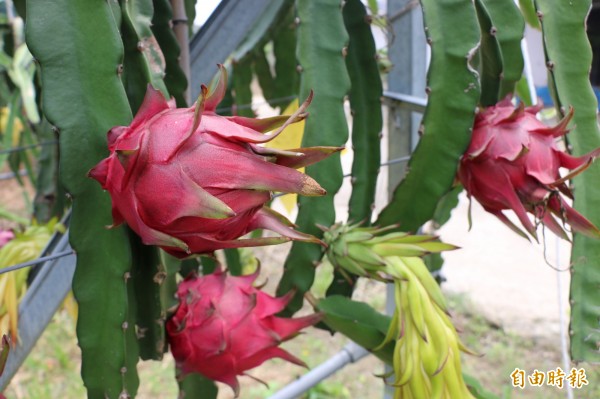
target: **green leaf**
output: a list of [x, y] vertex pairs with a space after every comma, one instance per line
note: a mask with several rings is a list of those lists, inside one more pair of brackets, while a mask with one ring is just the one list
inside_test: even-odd
[[240, 116], [251, 117], [255, 117], [254, 111], [252, 109], [252, 91], [251, 87], [252, 79], [252, 60], [250, 56], [233, 63], [233, 71], [230, 78], [232, 81], [232, 85], [236, 110], [236, 114]]
[[[180, 47], [176, 37], [171, 27], [171, 21], [173, 16], [171, 6], [168, 0], [153, 0], [154, 14], [152, 20], [152, 31], [164, 55], [166, 65], [165, 70], [164, 82], [170, 95], [176, 99], [177, 107], [184, 107], [188, 106], [184, 97], [184, 93], [188, 85], [187, 79], [179, 64]], [[185, 2], [187, 4], [192, 2]], [[188, 13], [188, 19], [190, 18]]]
[[189, 29], [189, 37], [192, 37], [193, 33], [194, 23], [194, 21], [196, 17], [196, 0], [185, 0], [185, 5], [184, 3]]
[[[600, 130], [598, 126], [597, 113], [598, 104], [590, 83], [589, 76], [592, 59], [592, 50], [586, 34], [585, 23], [591, 5], [591, 0], [582, 0], [575, 2], [558, 2], [547, 0], [536, 0], [537, 11], [543, 15], [542, 28], [545, 46], [546, 58], [556, 95], [556, 107], [563, 116], [570, 105], [574, 108], [573, 128], [567, 137], [575, 155], [581, 155], [600, 147]], [[597, 344], [600, 340], [600, 330], [597, 325], [600, 315], [600, 269], [595, 259], [600, 259], [600, 240], [590, 238], [575, 234], [571, 260], [571, 278], [570, 301], [571, 308], [570, 333], [570, 348], [573, 361], [600, 362], [600, 355]], [[597, 226], [600, 226], [600, 210], [597, 204], [600, 197], [600, 163], [595, 163], [586, 171], [574, 179], [575, 208]]]
[[166, 314], [161, 301], [161, 287], [167, 274], [156, 247], [151, 247], [144, 245], [139, 237], [132, 232], [130, 236], [134, 262], [132, 273], [133, 292], [134, 296], [132, 302], [136, 304], [136, 323], [135, 328], [140, 350], [140, 358], [144, 360], [161, 360], [166, 347], [165, 326]]
[[473, 377], [464, 373], [463, 374], [464, 380], [468, 387], [470, 392], [477, 399], [499, 399], [498, 396], [488, 391], [482, 386], [480, 382]]
[[344, 20], [346, 28], [349, 33], [349, 42], [346, 63], [351, 83], [351, 89], [349, 93], [350, 106], [352, 115], [352, 140], [354, 151], [354, 157], [352, 167], [352, 192], [349, 204], [349, 222], [355, 222], [364, 221], [366, 225], [370, 224], [375, 197], [375, 191], [380, 165], [380, 136], [383, 124], [381, 98], [383, 90], [376, 59], [376, 50], [375, 43], [367, 17], [366, 9], [360, 0], [346, 0], [343, 10]]
[[15, 85], [19, 88], [27, 117], [31, 123], [36, 124], [40, 122], [40, 116], [37, 108], [35, 88], [33, 82], [35, 71], [35, 66], [33, 62], [33, 57], [24, 43], [16, 49], [13, 59], [13, 64], [9, 71], [9, 75]]
[[1, 376], [3, 372], [7, 361], [10, 350], [10, 341], [7, 335], [3, 333], [0, 351], [0, 374]]
[[228, 249], [225, 249], [224, 252], [228, 269], [231, 275], [238, 276], [242, 275], [243, 273], [239, 250], [236, 248], [232, 248]]
[[[300, 101], [308, 97], [310, 90], [314, 90], [314, 98], [309, 110], [310, 115], [306, 121], [302, 147], [319, 146], [343, 146], [348, 138], [348, 128], [344, 108], [344, 99], [350, 87], [350, 83], [343, 56], [343, 50], [348, 40], [338, 0], [297, 0], [298, 19], [299, 17], [297, 56], [301, 70]], [[303, 197], [299, 199], [299, 210], [296, 222], [300, 231], [317, 236], [324, 234], [316, 225], [330, 226], [335, 220], [334, 196], [341, 186], [343, 176], [339, 152], [315, 165], [306, 167], [306, 173], [311, 176], [328, 192], [325, 197]], [[278, 288], [278, 293], [283, 294], [292, 289], [296, 289], [296, 293], [285, 313], [293, 313], [302, 306], [303, 295], [312, 285], [315, 273], [315, 265], [323, 257], [323, 250], [319, 245], [295, 242], [284, 265], [284, 272]]]
[[534, 0], [519, 0], [519, 7], [527, 24], [536, 29], [541, 30], [540, 22], [538, 16], [536, 12], [536, 8], [534, 4]]
[[162, 265], [161, 268], [166, 274], [164, 282], [160, 288], [160, 293], [162, 305], [162, 308], [168, 310], [174, 310], [178, 304], [178, 300], [176, 296], [178, 286], [177, 279], [177, 275], [180, 270], [182, 262], [179, 259], [172, 256], [161, 250], [160, 251], [160, 260]]
[[185, 398], [212, 399], [217, 398], [218, 389], [214, 381], [208, 379], [196, 373], [192, 373], [185, 376], [182, 381], [179, 382], [180, 396], [178, 397]]
[[437, 229], [443, 225], [449, 220], [451, 216], [451, 212], [455, 209], [459, 202], [459, 196], [463, 189], [462, 185], [459, 184], [446, 194], [442, 197], [438, 203], [432, 219], [434, 223], [434, 228]]
[[[160, 287], [166, 274], [161, 262], [158, 248], [142, 244], [141, 240], [133, 231], [129, 231], [133, 264], [131, 273], [133, 290], [130, 296], [130, 307], [136, 314], [136, 329], [141, 359], [162, 360], [166, 341], [164, 330], [165, 314], [161, 301]], [[165, 66], [162, 52], [153, 34], [150, 22], [154, 15], [153, 0], [138, 0], [121, 2], [122, 28], [122, 36], [125, 47], [124, 76], [129, 103], [132, 109], [138, 109], [145, 95], [149, 84], [162, 90], [163, 94], [169, 96], [163, 79]], [[157, 10], [169, 16], [170, 8]], [[137, 43], [134, 48], [132, 43]]]
[[127, 125], [132, 117], [126, 95], [117, 73], [123, 56], [123, 49], [113, 10], [107, 2], [84, 2], [73, 0], [30, 0], [27, 4], [27, 44], [41, 67], [44, 112], [50, 122], [60, 130], [61, 180], [73, 201], [73, 211], [70, 223], [70, 242], [77, 255], [77, 265], [72, 288], [79, 304], [77, 328], [78, 341], [82, 352], [82, 376], [90, 399], [118, 398], [123, 392], [134, 397], [139, 383], [136, 368], [138, 353], [134, 316], [128, 306], [128, 291], [130, 287], [125, 275], [131, 270], [131, 252], [125, 228], [107, 230], [104, 226], [112, 224], [110, 198], [97, 183], [86, 176], [89, 169], [107, 155], [106, 132], [115, 125]]
[[282, 100], [297, 95], [299, 90], [299, 74], [297, 70], [296, 46], [297, 38], [297, 28], [294, 21], [295, 17], [294, 7], [292, 2], [280, 25], [272, 34], [273, 50], [273, 54], [275, 58], [275, 66], [274, 87], [273, 96], [278, 102], [280, 109], [284, 110], [292, 100]]
[[7, 69], [11, 68], [13, 61], [12, 63], [12, 58], [7, 54], [4, 51], [0, 50], [0, 65], [3, 69]]
[[122, 17], [121, 30], [125, 54], [123, 77], [123, 82], [129, 97], [132, 110], [136, 112], [142, 103], [146, 90], [140, 92], [139, 87], [145, 87], [149, 82], [154, 88], [160, 90], [168, 98], [168, 92], [163, 79], [165, 75], [165, 60], [158, 43], [152, 32], [151, 23], [154, 11], [152, 0], [138, 0], [134, 1], [120, 0]]
[[293, 4], [293, 0], [271, 0], [268, 4], [265, 10], [261, 16], [250, 29], [245, 38], [232, 55], [233, 62], [243, 59], [256, 49], [264, 46], [269, 36], [270, 31]]
[[[343, 12], [344, 22], [349, 35], [349, 40], [346, 63], [351, 83], [351, 88], [349, 96], [352, 119], [352, 140], [354, 155], [351, 174], [352, 192], [349, 203], [349, 222], [362, 222], [366, 225], [370, 225], [375, 199], [375, 190], [381, 162], [380, 152], [381, 142], [380, 137], [383, 123], [381, 99], [383, 92], [376, 56], [376, 47], [365, 7], [360, 0], [349, 0], [344, 3]], [[348, 296], [352, 294], [354, 284], [347, 280], [336, 270], [333, 284], [328, 291], [328, 295], [340, 294]]]
[[388, 364], [392, 364], [394, 342], [389, 343], [379, 350], [373, 351], [383, 342], [392, 319], [381, 314], [365, 303], [352, 300], [342, 296], [334, 295], [320, 300], [317, 305], [317, 309], [324, 313], [324, 317], [323, 322], [333, 330], [341, 333], [366, 349], [370, 351], [375, 355]]
[[[9, 101], [8, 108], [8, 114], [5, 131], [3, 132], [2, 143], [2, 148], [5, 150], [10, 150], [13, 146], [13, 139], [15, 120], [17, 119], [17, 115], [19, 111], [20, 95], [19, 91], [15, 91], [11, 96]], [[10, 153], [8, 152], [2, 152], [0, 155], [0, 165], [3, 165], [7, 159]]]
[[279, 104], [272, 103], [271, 101], [274, 97], [273, 92], [274, 94], [275, 81], [271, 71], [271, 67], [268, 61], [264, 46], [258, 46], [252, 54], [253, 66], [254, 74], [255, 74], [262, 91], [264, 97], [271, 107], [275, 108]]
[[481, 34], [481, 43], [479, 51], [481, 63], [481, 94], [480, 103], [485, 107], [497, 104], [500, 91], [501, 80], [503, 69], [503, 62], [501, 49], [496, 34], [497, 27], [494, 25], [489, 12], [483, 0], [475, 0], [474, 2], [479, 22]]
[[[365, 303], [351, 300], [341, 296], [330, 296], [318, 302], [317, 309], [324, 313], [324, 322], [333, 330], [339, 332], [371, 352], [388, 365], [392, 365], [395, 342], [391, 341], [381, 348], [377, 348], [384, 339], [392, 318], [381, 314]], [[498, 399], [498, 397], [483, 388], [479, 381], [470, 376], [463, 374], [464, 379], [472, 394], [478, 399]]]
[[22, 217], [14, 213], [7, 210], [3, 207], [0, 206], [0, 217], [1, 219], [5, 219], [26, 226], [30, 224], [30, 223], [29, 219], [25, 218]]
[[[444, 260], [441, 253], [432, 253], [424, 256], [423, 261], [427, 267], [430, 272], [436, 272], [442, 269], [444, 262]], [[440, 279], [439, 275], [434, 275], [439, 284], [440, 283]]]
[[502, 76], [499, 96], [500, 100], [515, 91], [515, 86], [523, 74], [524, 62], [521, 45], [525, 27], [525, 22], [519, 9], [513, 0], [482, 0], [491, 18], [492, 23], [495, 30], [495, 36], [499, 44], [502, 55]]
[[[22, 127], [19, 136], [19, 140], [17, 144], [19, 147], [28, 146], [32, 146], [35, 148], [29, 148], [29, 151], [17, 151], [10, 154], [8, 158], [9, 166], [20, 186], [25, 188], [25, 183], [20, 174], [22, 166], [24, 166], [31, 183], [34, 187], [37, 183], [37, 177], [33, 169], [32, 158], [37, 158], [38, 154], [38, 150], [35, 146], [36, 142], [34, 141], [30, 127], [25, 117], [19, 113], [16, 116]], [[28, 197], [25, 190], [24, 193]]]
[[13, 3], [17, 12], [19, 16], [25, 20], [26, 16], [26, 0], [13, 0]]
[[[280, 105], [278, 99], [281, 95], [275, 92], [278, 84], [276, 77], [271, 71], [271, 66], [264, 48], [272, 37], [274, 41], [278, 38], [280, 30], [285, 32], [287, 25], [293, 24], [293, 16], [290, 21], [289, 15], [293, 15], [293, 0], [276, 0], [270, 2], [264, 13], [255, 23], [249, 31], [246, 37], [238, 47], [232, 56], [235, 71], [235, 62], [248, 62], [249, 57], [253, 65], [254, 72], [267, 102], [274, 108]], [[291, 58], [295, 70], [295, 36], [291, 45], [284, 54], [284, 59], [277, 59], [282, 55], [275, 52], [276, 62], [287, 61]], [[293, 86], [287, 86], [286, 91], [287, 95], [297, 94], [297, 84]], [[275, 64], [275, 74], [280, 73], [281, 69]]]
[[369, 9], [371, 12], [371, 14], [375, 15], [379, 13], [378, 1], [376, 0], [368, 0], [368, 5]]
[[532, 101], [531, 94], [527, 78], [524, 73], [521, 78], [517, 83], [515, 89], [517, 95], [521, 101], [523, 101], [526, 106], [532, 106]]
[[[53, 217], [61, 217], [66, 206], [64, 190], [58, 182], [59, 150], [59, 145], [43, 145], [40, 154], [37, 158], [38, 164], [38, 171], [35, 198], [34, 201], [34, 216], [39, 223], [46, 223]], [[58, 136], [46, 118], [43, 118], [41, 124], [37, 126], [37, 134], [41, 142], [58, 140]]]
[[431, 45], [431, 62], [428, 73], [428, 86], [429, 98], [421, 128], [422, 136], [408, 165], [408, 174], [395, 190], [392, 200], [379, 216], [376, 224], [384, 226], [399, 222], [404, 231], [415, 231], [432, 217], [440, 198], [450, 190], [455, 177], [459, 159], [467, 147], [470, 139], [476, 107], [480, 92], [477, 76], [468, 63], [479, 43], [479, 30], [473, 4], [470, 0], [422, 0], [427, 38]]

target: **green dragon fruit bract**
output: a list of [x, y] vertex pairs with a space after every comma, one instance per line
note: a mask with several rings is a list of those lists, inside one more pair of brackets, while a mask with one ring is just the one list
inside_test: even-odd
[[237, 398], [239, 391], [238, 376], [272, 358], [280, 358], [305, 367], [304, 362], [277, 346], [282, 342], [292, 338], [302, 329], [318, 322], [321, 318], [320, 313], [293, 319], [276, 317], [275, 314], [283, 310], [294, 293], [276, 299], [252, 286], [259, 272], [250, 275], [238, 277], [231, 276], [219, 269], [215, 273], [200, 277], [192, 274], [179, 284], [177, 294], [180, 303], [178, 309], [166, 325], [170, 347], [178, 367], [184, 375], [194, 372], [201, 374], [208, 378], [225, 383], [231, 386]]
[[[569, 205], [563, 196], [573, 198], [566, 181], [588, 168], [599, 153], [599, 149], [580, 157], [574, 157], [559, 148], [558, 138], [568, 133], [567, 126], [573, 115], [573, 109], [554, 127], [547, 127], [535, 117], [541, 107], [525, 107], [522, 103], [515, 109], [508, 97], [494, 106], [488, 107], [476, 116], [471, 143], [460, 161], [458, 177], [470, 197], [475, 197], [485, 210], [493, 214], [513, 230], [526, 237], [525, 233], [506, 217], [502, 211], [512, 209], [527, 232], [537, 240], [536, 227], [527, 215], [529, 211], [534, 217], [536, 223], [540, 222], [562, 238], [569, 239], [564, 229], [564, 224], [568, 224], [573, 231], [596, 237], [600, 236], [600, 231], [588, 220]], [[561, 176], [559, 172], [560, 167], [570, 170], [568, 174]]]
[[[217, 249], [275, 244], [291, 240], [320, 242], [317, 238], [294, 230], [290, 221], [263, 205], [271, 199], [271, 191], [315, 196], [324, 195], [325, 191], [315, 180], [294, 169], [315, 163], [342, 149], [334, 147], [310, 147], [283, 151], [259, 146], [276, 137], [290, 124], [304, 119], [307, 115], [305, 111], [312, 98], [312, 93], [293, 115], [259, 119], [235, 116], [225, 117], [216, 114], [216, 107], [225, 95], [227, 77], [225, 67], [219, 66], [221, 73], [211, 94], [204, 85], [201, 96], [193, 108], [176, 108], [173, 100], [167, 101], [160, 92], [149, 86], [143, 103], [130, 125], [113, 127], [108, 133], [109, 157], [103, 160], [88, 173], [111, 194], [113, 211], [113, 225], [119, 225], [124, 221], [149, 245], [158, 245], [174, 256], [185, 257], [192, 253], [210, 253]], [[279, 233], [277, 237], [238, 239], [256, 229], [266, 229]]]

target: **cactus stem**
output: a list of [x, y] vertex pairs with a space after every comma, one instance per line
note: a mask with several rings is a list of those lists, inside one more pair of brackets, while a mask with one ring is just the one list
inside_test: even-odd
[[167, 276], [167, 274], [164, 270], [164, 267], [161, 268], [162, 265], [159, 265], [159, 269], [161, 269], [154, 275], [153, 280], [156, 284], [162, 285], [164, 282]]
[[138, 339], [140, 339], [144, 338], [148, 329], [148, 328], [141, 327], [137, 325], [136, 326], [136, 331], [135, 331], [137, 340]]

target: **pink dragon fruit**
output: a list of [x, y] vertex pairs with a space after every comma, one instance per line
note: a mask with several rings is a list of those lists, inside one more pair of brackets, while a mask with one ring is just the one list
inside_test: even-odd
[[314, 324], [320, 320], [321, 314], [316, 314], [294, 319], [279, 318], [274, 315], [284, 309], [294, 293], [276, 299], [252, 286], [259, 272], [251, 275], [239, 277], [230, 276], [218, 269], [214, 274], [199, 277], [193, 274], [180, 283], [177, 293], [180, 304], [174, 315], [166, 324], [169, 344], [177, 365], [183, 375], [194, 372], [199, 373], [211, 379], [225, 383], [232, 387], [237, 398], [239, 391], [238, 376], [272, 358], [280, 358], [305, 367], [303, 362], [278, 346], [281, 342], [292, 338], [302, 329]]
[[14, 233], [10, 230], [1, 230], [0, 228], [0, 248], [1, 248], [10, 241], [14, 238]]
[[[294, 149], [286, 151], [268, 148], [258, 145], [273, 139], [290, 124], [304, 119], [313, 93], [293, 115], [261, 119], [219, 116], [214, 112], [226, 91], [226, 70], [220, 65], [221, 74], [211, 94], [202, 85], [202, 93], [194, 108], [176, 108], [173, 100], [167, 101], [159, 91], [149, 87], [142, 105], [130, 126], [116, 126], [108, 132], [109, 157], [103, 160], [88, 173], [112, 196], [113, 226], [125, 222], [149, 245], [158, 245], [175, 256], [184, 257], [192, 253], [208, 253], [217, 249], [275, 244], [291, 240], [321, 242], [315, 237], [295, 231], [292, 224], [282, 216], [263, 205], [271, 199], [271, 191], [317, 196], [325, 194], [325, 190], [312, 178], [295, 170], [323, 159], [341, 149], [333, 147], [318, 147]], [[254, 229], [266, 229], [279, 233], [277, 237], [238, 239]], [[276, 129], [272, 134], [262, 134]]]
[[[537, 240], [536, 224], [540, 222], [560, 237], [569, 239], [561, 224], [569, 224], [573, 231], [592, 236], [600, 236], [600, 231], [588, 220], [570, 206], [563, 197], [573, 198], [566, 181], [585, 170], [599, 153], [600, 149], [580, 157], [571, 156], [559, 148], [557, 139], [568, 132], [567, 126], [573, 115], [573, 109], [553, 128], [548, 127], [535, 118], [541, 107], [524, 107], [522, 103], [515, 110], [509, 97], [497, 104], [486, 109], [476, 116], [471, 143], [460, 161], [458, 177], [470, 197], [475, 197], [485, 210], [493, 214], [513, 230], [527, 238], [525, 233], [506, 217], [502, 210], [512, 209], [527, 232]], [[571, 171], [562, 177], [558, 170], [562, 167]], [[528, 216], [527, 211], [535, 217], [535, 225]]]

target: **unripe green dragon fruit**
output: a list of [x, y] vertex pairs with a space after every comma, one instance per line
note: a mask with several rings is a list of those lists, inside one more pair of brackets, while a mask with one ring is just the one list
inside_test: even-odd
[[324, 232], [324, 240], [327, 245], [327, 256], [330, 261], [340, 272], [353, 274], [358, 276], [378, 279], [383, 281], [387, 281], [386, 262], [386, 256], [415, 257], [421, 257], [429, 253], [434, 253], [456, 249], [456, 246], [440, 242], [436, 236], [428, 235], [414, 235], [404, 232], [396, 232], [388, 233], [388, 231], [399, 227], [394, 225], [382, 228], [374, 227], [361, 227], [360, 223], [352, 225], [339, 223], [327, 228], [319, 226]]
[[[273, 139], [290, 124], [303, 120], [312, 97], [312, 93], [293, 115], [259, 119], [235, 116], [225, 117], [216, 114], [216, 108], [226, 91], [226, 70], [220, 65], [221, 74], [211, 93], [203, 85], [201, 95], [193, 108], [176, 108], [173, 100], [167, 101], [159, 91], [149, 86], [143, 104], [130, 125], [114, 127], [108, 133], [109, 157], [103, 160], [90, 171], [89, 175], [100, 183], [111, 194], [114, 226], [125, 222], [149, 245], [158, 245], [174, 256], [185, 257], [192, 253], [209, 253], [218, 249], [275, 244], [291, 240], [320, 242], [314, 237], [294, 230], [292, 224], [281, 215], [264, 206], [271, 198], [271, 191], [317, 196], [325, 194], [325, 190], [309, 176], [294, 170], [323, 159], [341, 149], [332, 147], [318, 147], [283, 150], [267, 148], [260, 145]], [[266, 229], [279, 233], [278, 237], [238, 239], [255, 229]]]
[[473, 398], [463, 378], [459, 351], [466, 351], [449, 317], [443, 293], [421, 258], [425, 254], [455, 249], [455, 246], [441, 242], [433, 235], [413, 235], [402, 232], [386, 232], [398, 226], [382, 228], [337, 224], [325, 230], [324, 239], [328, 245], [327, 256], [331, 263], [343, 273], [372, 278], [394, 284], [395, 310], [386, 337], [375, 351], [394, 341], [393, 372], [388, 376], [390, 385], [395, 386], [394, 399], [420, 398], [467, 399]]
[[[600, 230], [567, 203], [564, 197], [573, 198], [566, 181], [585, 170], [600, 153], [600, 149], [580, 157], [573, 157], [561, 149], [557, 140], [568, 132], [567, 126], [573, 115], [573, 109], [554, 127], [548, 127], [537, 119], [536, 115], [540, 107], [524, 107], [523, 102], [515, 109], [509, 97], [495, 105], [487, 108], [476, 115], [471, 142], [459, 165], [458, 178], [470, 197], [474, 197], [483, 207], [520, 235], [528, 237], [523, 231], [507, 218], [503, 211], [512, 209], [527, 232], [537, 240], [536, 225], [540, 222], [562, 238], [569, 239], [561, 223], [570, 225], [573, 231], [600, 238]], [[562, 177], [559, 168], [569, 169], [569, 173]], [[533, 214], [535, 221], [531, 221], [527, 213]]]
[[316, 314], [294, 319], [276, 317], [275, 315], [285, 308], [294, 293], [278, 298], [274, 298], [254, 287], [253, 283], [257, 277], [258, 271], [252, 275], [233, 277], [219, 269], [215, 273], [200, 277], [192, 274], [179, 284], [177, 295], [180, 303], [174, 315], [166, 324], [169, 344], [177, 365], [183, 375], [194, 372], [201, 374], [211, 379], [225, 383], [232, 387], [237, 398], [239, 391], [238, 376], [272, 358], [280, 358], [305, 367], [302, 361], [279, 347], [279, 343], [292, 338], [302, 329], [314, 324], [320, 320], [321, 314]]

